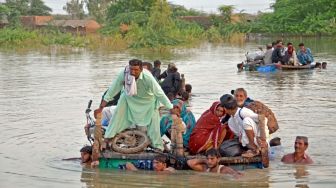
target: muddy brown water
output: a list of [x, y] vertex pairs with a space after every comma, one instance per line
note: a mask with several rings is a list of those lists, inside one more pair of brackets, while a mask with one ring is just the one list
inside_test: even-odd
[[[317, 60], [329, 62], [326, 70], [305, 70], [273, 73], [269, 74], [254, 72], [237, 72], [236, 65], [244, 59], [244, 53], [255, 48], [266, 41], [241, 45], [213, 45], [205, 44], [193, 49], [178, 49], [169, 54], [160, 55], [149, 52], [127, 52], [113, 53], [78, 50], [65, 54], [30, 52], [20, 53], [13, 51], [0, 52], [0, 130], [1, 134], [0, 145], [0, 187], [135, 187], [240, 187], [244, 186], [259, 187], [335, 187], [336, 183], [335, 135], [336, 131], [335, 125], [336, 101], [334, 96], [336, 91], [336, 52], [335, 45], [327, 39], [323, 44], [313, 40], [308, 42]], [[93, 106], [97, 107], [102, 94], [130, 58], [138, 58], [152, 61], [156, 59], [162, 59], [164, 69], [168, 63], [175, 62], [181, 73], [184, 73], [188, 83], [192, 83], [194, 96], [192, 100], [193, 112], [197, 118], [216, 100], [222, 95], [237, 87], [245, 87], [250, 97], [264, 102], [274, 111], [278, 119], [280, 128], [273, 136], [281, 137], [285, 152], [292, 152], [295, 135], [307, 135], [310, 143], [308, 152], [316, 163], [308, 166], [285, 165], [277, 160], [271, 162], [270, 169], [246, 170], [243, 178], [235, 180], [228, 176], [223, 176], [185, 171], [169, 175], [158, 174], [151, 172], [127, 172], [115, 170], [104, 170], [83, 168], [78, 161], [62, 161], [63, 158], [79, 156], [79, 149], [87, 143], [83, 129], [85, 122], [85, 110], [88, 100], [93, 99]]]

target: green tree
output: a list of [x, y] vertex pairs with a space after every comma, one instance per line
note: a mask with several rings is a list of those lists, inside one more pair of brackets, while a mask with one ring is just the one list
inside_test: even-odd
[[107, 16], [107, 21], [109, 22], [113, 22], [114, 16], [115, 18], [118, 14], [136, 12], [143, 12], [149, 16], [149, 11], [150, 13], [151, 8], [154, 4], [155, 0], [120, 0], [113, 2], [108, 9]]
[[20, 14], [21, 15], [28, 15], [28, 13], [30, 9], [29, 2], [30, 4], [29, 0], [5, 0], [7, 1], [3, 4], [6, 5], [11, 11], [15, 12], [14, 11]]
[[46, 6], [42, 0], [30, 0], [30, 10], [28, 12], [29, 15], [51, 15], [49, 14], [53, 11], [52, 10], [50, 7]]
[[150, 17], [147, 25], [155, 31], [163, 31], [171, 29], [174, 25], [174, 23], [171, 16], [172, 14], [170, 7], [167, 2], [166, 0], [156, 0], [155, 4], [154, 5], [151, 9], [151, 12]]
[[108, 7], [113, 3], [116, 3], [117, 0], [85, 0], [86, 6], [88, 10], [90, 16], [94, 17], [96, 21], [100, 22], [98, 23], [103, 23], [106, 19]]
[[223, 18], [224, 22], [227, 23], [231, 23], [231, 18], [234, 8], [234, 6], [232, 5], [221, 5], [218, 9], [218, 10]]
[[70, 0], [70, 1], [66, 3], [66, 4], [63, 8], [70, 16], [71, 14], [72, 19], [83, 19], [85, 15], [84, 8], [84, 3], [86, 3], [82, 0]]

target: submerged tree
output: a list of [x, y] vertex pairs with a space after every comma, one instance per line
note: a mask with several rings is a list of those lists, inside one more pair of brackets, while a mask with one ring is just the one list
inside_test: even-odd
[[70, 0], [70, 1], [66, 3], [66, 4], [63, 8], [67, 13], [71, 15], [72, 19], [83, 19], [85, 14], [84, 9], [84, 3], [86, 3], [82, 0]]

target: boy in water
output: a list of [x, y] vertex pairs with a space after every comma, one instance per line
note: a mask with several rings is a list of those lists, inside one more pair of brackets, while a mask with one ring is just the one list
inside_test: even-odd
[[188, 166], [194, 170], [197, 171], [214, 173], [223, 174], [228, 174], [232, 175], [236, 178], [238, 178], [242, 176], [243, 174], [229, 167], [224, 166], [219, 164], [220, 160], [220, 155], [218, 151], [216, 149], [212, 148], [206, 152], [206, 159], [191, 159], [187, 161]]

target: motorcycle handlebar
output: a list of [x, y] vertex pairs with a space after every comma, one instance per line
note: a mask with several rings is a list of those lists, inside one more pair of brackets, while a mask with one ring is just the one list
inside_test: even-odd
[[90, 109], [92, 102], [92, 101], [91, 99], [88, 103], [88, 107], [86, 108]]

